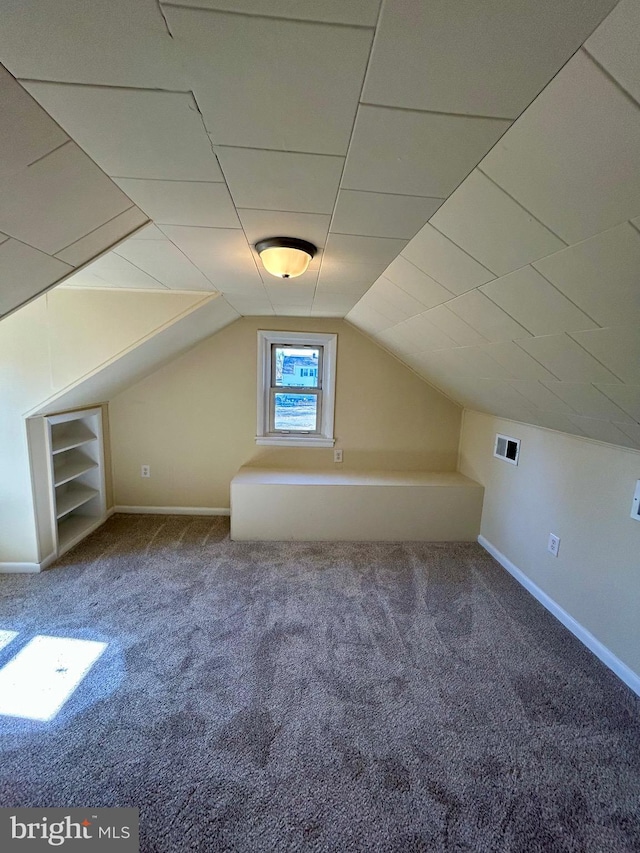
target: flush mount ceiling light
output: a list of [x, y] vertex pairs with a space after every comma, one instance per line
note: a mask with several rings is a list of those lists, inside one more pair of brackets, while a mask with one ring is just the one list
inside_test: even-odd
[[282, 278], [292, 278], [303, 274], [307, 269], [311, 260], [315, 255], [318, 249], [311, 243], [300, 239], [284, 237], [275, 237], [262, 240], [256, 243], [255, 247], [260, 256], [265, 269], [272, 275]]

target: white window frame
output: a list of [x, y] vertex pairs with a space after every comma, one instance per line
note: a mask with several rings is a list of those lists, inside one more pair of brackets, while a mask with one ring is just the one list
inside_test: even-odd
[[[257, 365], [257, 422], [256, 445], [333, 447], [335, 443], [334, 432], [335, 386], [337, 346], [337, 334], [331, 334], [296, 332], [285, 332], [258, 330]], [[312, 389], [313, 393], [317, 393], [320, 412], [318, 431], [312, 433], [276, 432], [270, 431], [271, 401], [272, 348], [274, 344], [289, 346], [308, 346], [322, 348], [322, 367], [319, 392]]]

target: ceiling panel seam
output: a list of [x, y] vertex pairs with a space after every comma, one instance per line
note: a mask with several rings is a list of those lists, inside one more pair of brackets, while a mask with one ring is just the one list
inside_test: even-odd
[[[567, 336], [583, 350], [589, 357], [594, 359], [598, 364], [614, 376], [622, 385], [626, 384], [614, 371], [613, 369], [605, 364], [595, 355], [580, 343], [574, 336], [575, 333], [566, 332]], [[600, 327], [603, 328], [615, 328], [613, 327]]]
[[[360, 99], [363, 93], [378, 31], [378, 27], [382, 13], [383, 1], [379, 6], [375, 25], [364, 70], [362, 77], [358, 99], [354, 113], [349, 135], [349, 139], [345, 153], [341, 171], [338, 182], [338, 186], [329, 223], [327, 239], [328, 244], [332, 225], [335, 217], [337, 205], [347, 162], [354, 135], [354, 131], [360, 107]], [[312, 308], [316, 298], [318, 285], [320, 280], [324, 263], [325, 253], [324, 250], [320, 259], [320, 264], [311, 304]]]
[[[148, 215], [136, 205], [132, 203], [130, 207], [120, 213], [117, 213], [101, 225], [97, 225], [94, 229], [84, 234], [76, 240], [74, 240], [66, 246], [64, 246], [56, 252], [53, 256], [55, 259], [60, 254], [73, 246], [96, 232], [105, 226], [127, 213], [131, 210], [139, 210], [144, 216]], [[139, 225], [123, 237], [119, 237], [98, 255], [94, 255], [90, 259], [82, 264], [78, 264], [78, 266], [72, 264], [75, 270], [79, 270], [93, 262], [103, 255], [112, 250], [114, 246], [118, 246], [123, 240], [127, 240], [135, 234], [136, 234], [152, 222], [148, 217], [146, 222]]]
[[59, 86], [79, 87], [93, 89], [105, 89], [123, 91], [146, 92], [176, 94], [191, 94], [191, 90], [187, 89], [179, 89], [162, 87], [134, 86], [127, 86], [115, 84], [106, 84], [94, 82], [88, 83], [84, 82], [55, 79], [51, 79], [24, 77], [20, 77], [16, 80], [22, 84], [37, 84]]
[[[531, 337], [537, 337], [534, 332], [525, 325], [523, 321], [517, 319], [504, 307], [500, 305], [487, 293], [479, 287], [473, 288], [473, 289], [478, 290], [497, 308], [508, 316], [512, 321], [516, 323], [529, 333]], [[511, 342], [515, 343], [520, 339], [513, 338]], [[501, 279], [495, 279], [495, 281], [499, 281]]]
[[62, 148], [75, 141], [73, 141], [70, 137], [62, 143], [51, 149], [47, 152], [34, 160], [27, 165], [24, 169], [27, 169], [35, 165], [45, 159], [45, 158], [58, 151]]
[[602, 73], [633, 103], [636, 107], [640, 107], [640, 102], [634, 97], [606, 67], [599, 62], [583, 43], [581, 50], [597, 68]]
[[[598, 328], [602, 328], [601, 324], [596, 321], [586, 310], [575, 302], [568, 296], [564, 293], [534, 265], [539, 261], [537, 261], [530, 264], [535, 271], [557, 292], [587, 317]], [[554, 253], [546, 257], [552, 257]], [[578, 245], [577, 243], [572, 245]], [[543, 260], [542, 258], [537, 260]]]
[[[77, 268], [65, 261], [56, 257], [56, 254], [51, 254], [48, 252], [43, 251], [43, 249], [37, 247], [29, 243], [22, 239], [15, 237], [7, 231], [5, 231], [7, 238], [12, 240], [25, 246], [43, 255], [45, 255], [69, 266], [70, 266], [75, 272]], [[89, 235], [85, 234], [79, 237], [70, 244], [71, 245]], [[3, 239], [0, 243], [0, 246], [7, 241]], [[60, 249], [55, 251], [57, 253], [65, 250], [64, 249]], [[121, 214], [116, 214], [117, 216]]]
[[[533, 380], [534, 383], [541, 386], [549, 393], [570, 409], [571, 409], [571, 414], [579, 414], [573, 406], [553, 392], [542, 380]], [[540, 406], [533, 401], [529, 401], [529, 405], [535, 406], [533, 407], [543, 412], [555, 413], [554, 410], [545, 408]], [[521, 380], [514, 378], [513, 380], [509, 380], [509, 382], [518, 381], [529, 381], [527, 380]], [[558, 379], [559, 382], [562, 381]], [[517, 388], [513, 390], [518, 390]]]
[[346, 155], [309, 151], [303, 151], [295, 149], [269, 148], [251, 146], [220, 144], [216, 143], [211, 139], [212, 133], [206, 131], [212, 145], [219, 149], [229, 149], [233, 150], [238, 149], [243, 150], [271, 152], [290, 154], [302, 155], [314, 157], [320, 156], [330, 158], [344, 159]]
[[[452, 291], [445, 285], [437, 279], [432, 274], [427, 272], [423, 270], [410, 260], [404, 256], [405, 255], [401, 252], [399, 256], [400, 257], [401, 256], [402, 258], [419, 272], [431, 279], [435, 282], [445, 290], [450, 293], [452, 298], [454, 298], [458, 295], [460, 295]], [[388, 280], [390, 280], [399, 287], [401, 287], [404, 291], [404, 288], [402, 288], [402, 285], [397, 283], [391, 279]], [[451, 300], [446, 300], [446, 302], [439, 304], [447, 304], [445, 303]], [[487, 272], [491, 272], [488, 269]], [[431, 307], [435, 307], [437, 306], [433, 306]], [[386, 277], [388, 278], [388, 276], [385, 276]], [[384, 276], [384, 272], [383, 275]]]
[[559, 377], [547, 366], [543, 364], [534, 356], [519, 345], [518, 340], [513, 340], [512, 342], [524, 355], [529, 357], [541, 367], [545, 370], [549, 372], [557, 381], [561, 381]]
[[[327, 216], [330, 214], [322, 213], [318, 213], [318, 211], [310, 211], [290, 210], [282, 208], [264, 208], [266, 207], [258, 208], [236, 207], [236, 211], [247, 210], [253, 210], [263, 212], [271, 212], [317, 216]], [[195, 227], [208, 227], [206, 226], [192, 226]], [[318, 156], [324, 156], [323, 154]], [[238, 230], [237, 228], [232, 230]]]
[[307, 18], [299, 18], [262, 14], [258, 12], [213, 8], [209, 6], [200, 6], [196, 3], [188, 4], [177, 4], [169, 2], [162, 2], [158, 0], [162, 6], [179, 10], [189, 10], [201, 12], [207, 12], [220, 15], [228, 15], [238, 17], [259, 18], [264, 20], [291, 23], [314, 25], [322, 25], [328, 27], [336, 27], [361, 30], [368, 30], [372, 31], [376, 29], [377, 25], [360, 24], [343, 22], [322, 20]]
[[[404, 240], [407, 238], [402, 238], [386, 236], [364, 234], [357, 234], [341, 231], [329, 231], [329, 235], [353, 237], [361, 237], [364, 239], [370, 239], [378, 241], [390, 241], [397, 242], [400, 240]], [[406, 242], [410, 242], [407, 239]]]
[[163, 20], [166, 30], [166, 31], [170, 38], [174, 38], [173, 34], [171, 31], [168, 21], [166, 17], [163, 9], [160, 0], [156, 0], [156, 4], [159, 12]]
[[[479, 261], [465, 249], [457, 244], [452, 238], [442, 232], [435, 226], [429, 220], [427, 224], [442, 237], [456, 247], [460, 251], [473, 261], [478, 264], [492, 276], [493, 276], [493, 280], [500, 278], [483, 263]], [[447, 289], [445, 285], [439, 280], [425, 270], [423, 270], [415, 264], [412, 264], [432, 278], [439, 284]], [[484, 282], [484, 284], [488, 284], [490, 282]], [[405, 257], [402, 252], [400, 254]], [[410, 260], [409, 263], [413, 263]], [[480, 285], [475, 286], [479, 287]]]
[[480, 119], [485, 121], [488, 120], [513, 123], [514, 119], [509, 116], [500, 116], [469, 113], [452, 112], [448, 111], [427, 109], [420, 109], [386, 104], [367, 101], [361, 101], [360, 105], [401, 112], [420, 114], [438, 115], [459, 118]]
[[[634, 413], [628, 409], [626, 409], [624, 404], [618, 402], [607, 395], [606, 392], [596, 386], [593, 387], [597, 387], [597, 390], [613, 403], [613, 404], [617, 406], [628, 415], [633, 418], [635, 423], [640, 423], [640, 422]], [[638, 386], [630, 386], [629, 384], [625, 384], [625, 387], [640, 387]], [[629, 407], [630, 409], [633, 407]]]
[[[425, 271], [418, 267], [406, 258], [401, 254], [404, 260], [405, 260], [413, 266], [420, 272], [430, 278], [451, 294], [451, 298], [430, 307], [426, 310], [431, 310], [438, 307], [444, 306], [448, 306], [452, 302], [465, 296], [470, 293], [474, 291], [478, 291], [490, 301], [497, 308], [503, 313], [507, 315], [512, 321], [518, 325], [532, 337], [540, 337], [539, 335], [537, 336], [532, 332], [524, 326], [522, 322], [511, 315], [508, 311], [493, 300], [488, 294], [484, 293], [481, 289], [485, 284], [492, 284], [498, 281], [503, 278], [507, 275], [494, 278], [490, 282], [486, 282], [482, 285], [477, 285], [462, 293], [458, 294], [451, 291], [444, 285], [433, 276]], [[399, 283], [385, 275], [386, 269], [379, 278], [385, 278], [397, 287], [401, 289], [410, 296], [414, 295], [410, 293]], [[370, 291], [366, 291], [360, 299], [365, 299]], [[519, 270], [515, 270], [510, 273], [506, 274], [510, 276], [513, 272], [517, 272]], [[458, 246], [455, 243], [456, 247], [461, 249], [461, 251], [465, 251]], [[525, 266], [517, 269], [523, 269], [529, 265], [525, 265]], [[486, 339], [488, 343], [493, 342], [488, 339]], [[374, 238], [377, 239], [386, 239], [384, 238]], [[473, 329], [479, 334], [478, 330]], [[416, 299], [415, 295], [413, 298]], [[441, 236], [446, 236], [445, 234]], [[511, 340], [516, 340], [515, 338]], [[487, 269], [486, 267], [483, 268]], [[491, 272], [490, 270], [487, 271]]]
[[55, 287], [65, 290], [70, 289], [74, 290], [95, 291], [103, 291], [112, 293], [115, 291], [129, 293], [152, 294], [171, 294], [209, 296], [223, 296], [220, 292], [214, 291], [179, 289], [173, 289], [165, 286], [161, 289], [152, 288], [132, 287], [104, 284], [106, 285], [84, 285], [66, 284], [64, 283]]
[[[282, 207], [236, 207], [236, 210], [256, 210], [261, 212], [265, 210], [271, 210], [275, 213], [290, 213], [301, 214], [304, 216], [330, 216], [333, 214], [325, 213], [320, 213], [316, 210], [288, 210]], [[435, 201], [443, 201], [443, 199], [427, 195], [408, 195], [405, 193], [379, 193], [374, 190], [345, 190], [342, 192], [369, 192], [374, 195], [383, 195], [400, 196], [408, 198], [432, 199]], [[374, 240], [404, 240], [404, 237], [373, 237]], [[367, 234], [343, 234], [344, 237], [370, 237], [373, 235]], [[146, 181], [147, 180], [165, 180], [162, 178], [133, 178], [132, 180]], [[314, 157], [322, 157], [327, 156], [324, 154], [313, 154]], [[331, 231], [330, 234], [341, 234], [344, 232], [338, 231]], [[200, 228], [208, 226], [193, 225], [194, 228]], [[124, 175], [120, 176], [113, 176], [127, 180]], [[423, 228], [428, 223], [424, 222], [419, 228]], [[192, 181], [192, 183], [204, 183], [201, 181]], [[360, 263], [369, 263], [365, 260]], [[179, 183], [185, 183], [184, 180]], [[208, 183], [214, 183], [212, 180]]]
[[523, 404], [529, 407], [533, 407], [533, 411], [540, 408], [519, 391], [518, 388], [515, 388], [510, 384], [511, 380], [505, 380], [505, 384], [508, 384], [510, 388], [518, 394], [522, 399]]
[[[109, 175], [114, 180], [128, 180], [144, 182], [178, 183], [209, 184], [218, 186], [226, 182], [224, 180], [218, 181], [194, 179], [168, 178], [154, 178], [146, 177], [142, 178], [129, 175]], [[195, 227], [208, 227], [206, 226], [192, 226]]]
[[[529, 216], [558, 239], [567, 248], [570, 244], [558, 234], [547, 224], [526, 208], [526, 206], [482, 169], [482, 160], [477, 168], [480, 173], [509, 198], [521, 209]], [[535, 260], [540, 260], [543, 258], [539, 258]], [[556, 251], [562, 251], [561, 249]]]
[[[253, 252], [252, 247], [241, 219], [238, 213], [238, 207], [236, 204], [224, 170], [215, 150], [215, 146], [211, 137], [207, 131], [204, 117], [200, 108], [194, 91], [191, 89], [191, 95], [202, 126], [209, 143], [212, 153], [223, 177], [223, 181], [231, 199], [239, 224], [239, 230], [241, 230], [247, 243], [251, 257], [258, 275], [261, 281], [265, 297], [275, 314], [275, 310], [271, 298], [265, 286]], [[217, 285], [212, 282], [211, 283], [217, 290]], [[205, 274], [205, 279], [210, 280]]]
[[[174, 289], [159, 281], [155, 276], [142, 268], [122, 255], [115, 248], [113, 252], [124, 261], [144, 274], [157, 281], [160, 286], [165, 290], [172, 290]], [[98, 273], [99, 277], [103, 277], [104, 273], [102, 274]]]
[[[507, 275], [511, 275], [516, 272], [529, 266], [533, 266], [536, 270], [536, 272], [539, 272], [535, 266], [535, 264], [547, 258], [551, 257], [559, 252], [563, 251], [568, 248], [571, 248], [571, 244], [567, 244], [561, 249], [557, 250], [557, 252], [553, 252], [549, 255], [545, 255], [532, 261], [530, 261], [523, 265], [512, 270], [507, 273], [501, 275], [501, 274], [496, 273], [479, 260], [469, 252], [457, 243], [451, 236], [447, 234], [442, 231], [429, 220], [429, 225], [443, 237], [453, 244], [459, 250], [465, 254], [472, 259], [475, 263], [479, 264], [492, 275], [495, 277], [491, 282], [485, 282], [482, 284], [487, 284], [492, 283], [506, 277]], [[476, 285], [473, 289], [477, 289], [483, 285]], [[430, 273], [425, 273], [428, 275], [433, 278]], [[441, 283], [439, 280], [438, 282], [440, 285]], [[611, 230], [610, 228], [605, 230]], [[586, 239], [592, 239], [591, 237]], [[460, 295], [465, 295], [463, 294], [457, 294]], [[592, 236], [597, 236], [596, 234]], [[577, 245], [576, 243], [572, 245]], [[519, 206], [522, 207], [522, 205]]]
[[[543, 337], [543, 335], [536, 335], [532, 330], [528, 329], [522, 320], [519, 320], [511, 315], [508, 310], [495, 301], [490, 295], [482, 290], [478, 286], [474, 290], [479, 290], [496, 308], [508, 316], [513, 322], [517, 324], [528, 333], [532, 338]], [[511, 341], [515, 343], [522, 338], [512, 338]], [[500, 279], [496, 279], [498, 282]]]
[[[630, 413], [626, 412], [622, 406], [610, 398], [594, 383], [588, 383], [595, 391], [595, 392], [611, 402], [615, 408], [619, 409], [622, 413], [626, 414], [630, 417], [634, 417]], [[612, 423], [626, 423], [622, 422], [613, 420]], [[615, 417], [612, 413], [611, 418]]]
[[[198, 270], [203, 276], [214, 288], [217, 293], [219, 292], [216, 286], [205, 272], [196, 264], [189, 257], [172, 239], [162, 231], [162, 226], [158, 226], [164, 235], [166, 240], [177, 249], [194, 268]], [[188, 227], [207, 227], [205, 226], [185, 226]], [[226, 229], [229, 230], [240, 230], [238, 229]], [[160, 242], [165, 242], [161, 240]]]
[[[190, 259], [186, 253], [168, 237], [165, 236], [167, 241], [177, 249], [186, 260], [190, 266], [199, 271], [204, 278], [210, 283], [216, 293], [219, 292], [216, 286], [204, 272]], [[115, 250], [114, 253], [117, 254], [132, 265], [153, 278], [156, 278], [152, 274], [140, 267], [128, 258], [122, 255]], [[174, 288], [168, 285], [162, 285], [167, 289], [178, 292], [189, 292], [178, 288]], [[191, 291], [194, 292], [207, 292], [205, 291]], [[165, 242], [161, 240], [160, 242]]]
[[[350, 192], [365, 193], [377, 195], [402, 196], [404, 198], [408, 198], [431, 199], [435, 201], [444, 201], [443, 197], [437, 196], [421, 195], [396, 191], [392, 192], [380, 190], [372, 190], [357, 188], [359, 189], [341, 188], [345, 192]], [[423, 227], [427, 223], [423, 223]]]
[[[89, 236], [133, 209], [138, 207], [132, 202], [131, 206], [116, 214], [108, 220], [70, 243], [57, 251], [55, 257], [62, 252]], [[138, 231], [145, 227], [151, 220], [148, 221], [139, 226], [133, 231], [126, 235], [127, 238]], [[118, 239], [110, 248], [120, 242]], [[95, 260], [97, 256], [93, 256], [90, 261]], [[105, 249], [103, 253], [110, 249]]]

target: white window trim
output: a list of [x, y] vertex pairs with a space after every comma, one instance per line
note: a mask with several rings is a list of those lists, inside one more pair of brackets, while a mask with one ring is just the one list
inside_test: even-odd
[[[258, 330], [258, 348], [257, 371], [258, 380], [257, 401], [257, 424], [256, 445], [262, 445], [333, 447], [335, 443], [334, 432], [335, 383], [337, 346], [337, 334], [266, 331]], [[269, 433], [269, 419], [271, 364], [271, 352], [273, 344], [323, 346], [322, 395], [322, 402], [319, 433], [307, 434], [295, 434]]]

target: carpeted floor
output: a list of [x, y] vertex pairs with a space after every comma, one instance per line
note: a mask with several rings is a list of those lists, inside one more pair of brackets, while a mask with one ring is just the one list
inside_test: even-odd
[[35, 633], [105, 640], [109, 647], [59, 715], [48, 724], [0, 716], [0, 806], [140, 806], [142, 851], [252, 851], [516, 851], [613, 853], [640, 850], [640, 717], [638, 700], [477, 545], [330, 543], [231, 543], [228, 538], [228, 519], [119, 515], [41, 576], [0, 576], [0, 629], [20, 630], [20, 637], [0, 653], [0, 666]]

